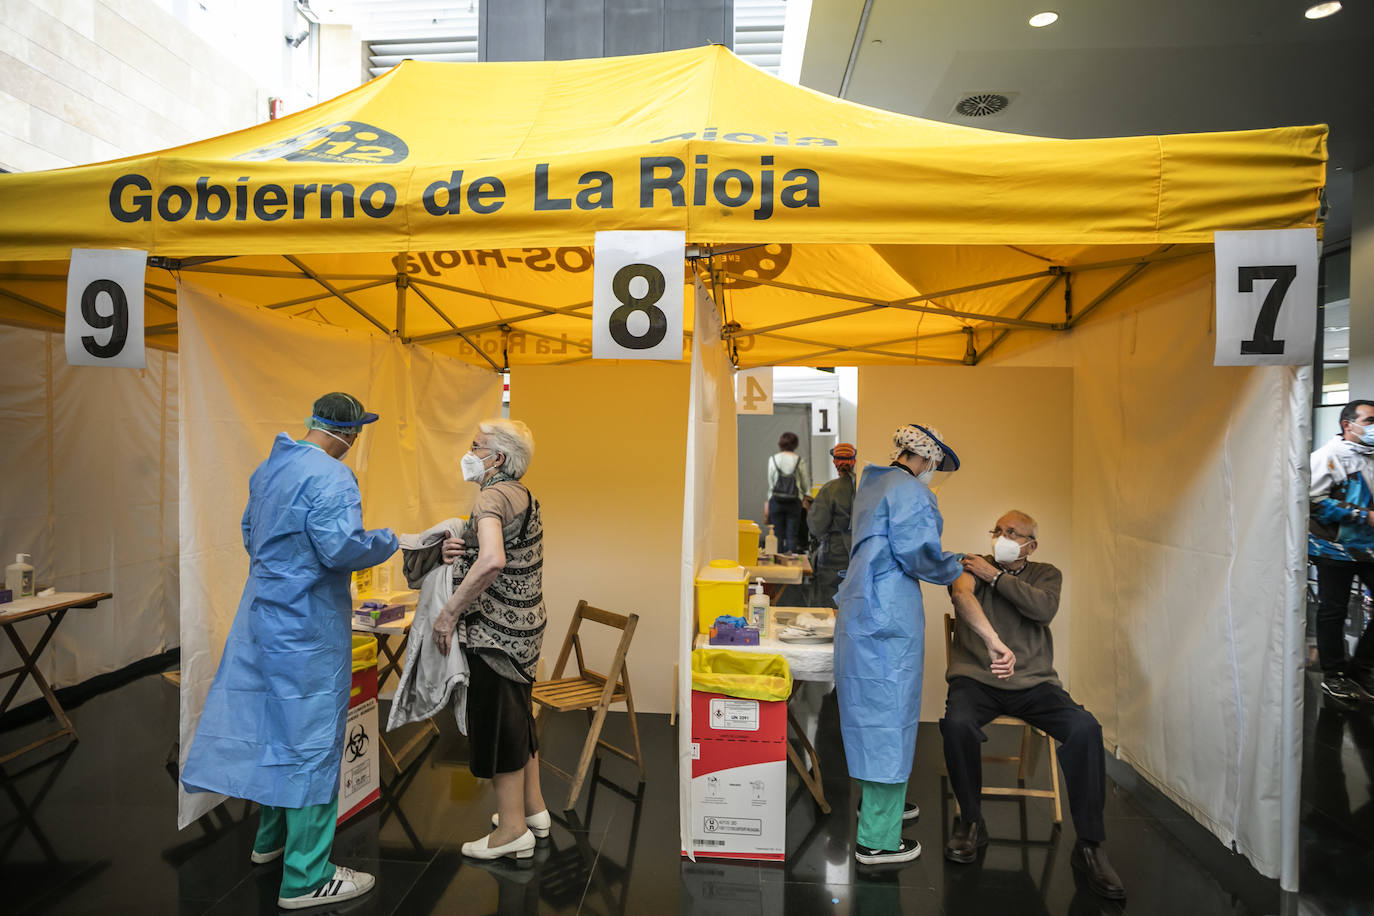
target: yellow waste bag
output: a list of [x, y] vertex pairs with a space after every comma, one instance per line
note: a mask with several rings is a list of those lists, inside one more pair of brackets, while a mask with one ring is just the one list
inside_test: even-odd
[[375, 637], [353, 635], [352, 640], [352, 672], [358, 672], [377, 665], [378, 657], [377, 641]]
[[692, 653], [692, 689], [723, 694], [730, 696], [767, 701], [784, 701], [789, 698], [792, 688], [792, 679], [787, 661], [781, 655], [750, 652], [739, 652], [721, 648], [695, 649]]

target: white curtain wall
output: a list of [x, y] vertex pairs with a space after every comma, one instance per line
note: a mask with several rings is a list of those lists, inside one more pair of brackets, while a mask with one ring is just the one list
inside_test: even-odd
[[[145, 370], [67, 366], [62, 333], [0, 326], [0, 414], [5, 428], [5, 446], [0, 456], [0, 567], [12, 563], [16, 553], [32, 553], [37, 583], [64, 591], [109, 591], [114, 596], [91, 610], [70, 610], [38, 665], [53, 687], [69, 686], [177, 646], [177, 354], [148, 349]], [[45, 617], [16, 625], [30, 649], [48, 623]], [[7, 639], [0, 643], [0, 670], [15, 667], [19, 658]], [[19, 703], [40, 696], [30, 680], [14, 698]]]
[[[379, 415], [344, 461], [359, 475], [366, 525], [413, 532], [467, 510], [475, 490], [461, 480], [457, 465], [481, 419], [500, 413], [501, 376], [424, 349], [367, 332], [353, 332], [257, 308], [184, 284], [178, 290], [180, 365], [180, 521], [182, 684], [180, 734], [184, 762], [238, 604], [248, 566], [240, 528], [251, 472], [267, 455], [277, 432], [301, 436], [314, 399], [329, 390], [349, 391]], [[179, 792], [179, 826], [186, 826], [218, 803], [219, 796]], [[393, 581], [400, 583], [399, 557], [392, 557]]]

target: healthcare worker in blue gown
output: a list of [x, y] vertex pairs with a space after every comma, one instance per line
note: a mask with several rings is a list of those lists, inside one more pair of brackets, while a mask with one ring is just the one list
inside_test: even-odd
[[251, 861], [257, 864], [285, 860], [278, 905], [290, 909], [335, 903], [367, 893], [375, 883], [373, 876], [329, 863], [337, 812], [337, 797], [351, 679], [351, 572], [378, 564], [398, 550], [397, 538], [390, 529], [364, 530], [357, 477], [341, 461], [364, 427], [378, 418], [352, 396], [337, 391], [317, 399], [303, 440], [279, 433], [266, 460], [252, 474], [242, 525], [244, 544], [250, 558], [248, 580], [180, 778], [187, 792], [209, 791], [258, 802], [263, 807]]
[[892, 462], [888, 467], [866, 466], [854, 498], [850, 565], [837, 596], [838, 613], [834, 643], [837, 696], [848, 770], [862, 787], [855, 859], [866, 865], [907, 862], [920, 856], [920, 842], [901, 837], [902, 820], [917, 817], [919, 809], [905, 803], [906, 785], [911, 770], [920, 710], [924, 651], [924, 616], [920, 581], [948, 587], [963, 571], [960, 555], [941, 551], [942, 518], [929, 484], [934, 471], [956, 471], [960, 461], [933, 429], [910, 423], [895, 430]]

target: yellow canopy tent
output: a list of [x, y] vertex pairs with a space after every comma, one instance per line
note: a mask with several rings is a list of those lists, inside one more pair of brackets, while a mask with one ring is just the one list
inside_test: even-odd
[[[690, 251], [683, 280], [698, 276], [711, 291], [735, 365], [825, 365], [1008, 362], [1007, 332], [1029, 341], [1085, 324], [1065, 360], [1086, 383], [1072, 390], [1073, 441], [1058, 444], [1073, 459], [1075, 589], [1102, 618], [1106, 691], [1130, 701], [1124, 750], [1196, 759], [1155, 779], [1227, 842], [1235, 841], [1269, 875], [1280, 870], [1273, 823], [1284, 821], [1284, 887], [1294, 887], [1299, 681], [1301, 635], [1290, 626], [1300, 586], [1306, 489], [1297, 480], [1307, 442], [1304, 376], [1287, 369], [1212, 369], [1203, 314], [1215, 230], [1316, 227], [1325, 166], [1325, 127], [1074, 141], [1008, 135], [900, 116], [824, 96], [771, 78], [717, 46], [636, 57], [581, 61], [475, 64], [406, 63], [351, 93], [282, 120], [155, 154], [52, 172], [0, 176], [0, 322], [60, 330], [71, 248], [146, 248], [148, 343], [177, 346], [176, 276], [234, 299], [344, 328], [373, 329], [489, 369], [589, 360], [593, 237], [598, 229], [685, 229]], [[1116, 298], [1153, 315], [1118, 335], [1101, 306]], [[1232, 619], [1251, 626], [1225, 668], [1211, 655]], [[893, 397], [920, 392], [925, 409], [943, 394], [912, 383]], [[715, 371], [716, 393], [728, 402], [728, 372]], [[1248, 528], [1238, 509], [1265, 512]]]
[[[680, 229], [707, 261], [737, 365], [975, 362], [1010, 330], [1054, 331], [1077, 322], [1153, 262], [1206, 254], [1216, 229], [1315, 226], [1324, 177], [1325, 128], [1095, 140], [1046, 140], [933, 122], [875, 110], [781, 82], [714, 46], [651, 55], [556, 62], [449, 64], [407, 62], [352, 92], [287, 118], [163, 152], [57, 171], [0, 176], [0, 321], [49, 327], [62, 322], [67, 254], [74, 247], [147, 249], [157, 266], [237, 298], [342, 326], [371, 326], [483, 365], [556, 363], [588, 356], [593, 232], [608, 229]], [[147, 286], [149, 343], [175, 346], [174, 283], [151, 269]]]

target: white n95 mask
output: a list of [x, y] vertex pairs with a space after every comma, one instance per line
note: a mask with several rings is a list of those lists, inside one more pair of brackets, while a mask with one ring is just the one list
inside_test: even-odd
[[993, 544], [993, 554], [996, 561], [1003, 564], [1015, 562], [1020, 559], [1022, 545], [1004, 535], [997, 537]]
[[464, 480], [474, 482], [480, 479], [486, 471], [484, 460], [470, 451], [463, 455], [460, 461], [460, 468]]

